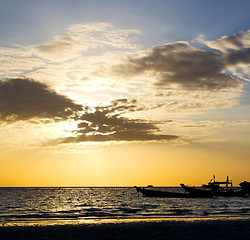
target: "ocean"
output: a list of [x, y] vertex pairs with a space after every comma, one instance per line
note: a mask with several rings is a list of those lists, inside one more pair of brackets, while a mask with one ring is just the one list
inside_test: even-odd
[[[221, 197], [197, 199], [181, 198], [148, 198], [138, 194], [135, 188], [127, 187], [69, 187], [55, 188], [0, 188], [0, 226], [12, 226], [41, 225], [89, 223], [123, 221], [147, 220], [152, 219], [171, 219], [169, 220], [177, 219], [190, 220], [206, 218], [250, 218], [250, 197], [240, 198], [242, 197], [229, 197], [225, 198]], [[168, 191], [179, 192], [184, 191], [180, 188], [166, 187], [160, 189]]]

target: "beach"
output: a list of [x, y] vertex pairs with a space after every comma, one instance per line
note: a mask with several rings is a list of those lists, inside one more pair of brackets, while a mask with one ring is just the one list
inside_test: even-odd
[[250, 218], [244, 219], [234, 219], [196, 220], [192, 221], [174, 220], [152, 221], [119, 222], [107, 223], [85, 224], [48, 225], [42, 226], [4, 226], [0, 228], [0, 239], [7, 240], [30, 240], [43, 240], [48, 239], [59, 240], [77, 240], [81, 239], [94, 240], [98, 239], [105, 240], [128, 240], [138, 239], [142, 240], [151, 239], [169, 239], [173, 240], [182, 239], [195, 239], [206, 240], [217, 239], [234, 240], [238, 239], [245, 240], [249, 239], [250, 233]]

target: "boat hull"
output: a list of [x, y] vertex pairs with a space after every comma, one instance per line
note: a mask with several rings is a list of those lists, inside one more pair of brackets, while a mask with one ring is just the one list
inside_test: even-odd
[[203, 194], [211, 197], [215, 196], [218, 197], [243, 197], [247, 194], [243, 191], [235, 191], [231, 189], [232, 190], [224, 191], [217, 191], [211, 190], [199, 189], [192, 187], [187, 186], [183, 184], [181, 184], [182, 188], [184, 189], [191, 194]]
[[211, 190], [207, 190], [199, 189], [192, 187], [187, 186], [183, 184], [180, 184], [182, 188], [190, 194], [192, 195], [196, 195], [206, 197], [212, 197], [214, 196], [214, 192]]
[[135, 186], [135, 187], [137, 191], [138, 192], [142, 193], [144, 197], [152, 197], [169, 198], [207, 198], [212, 196], [206, 196], [202, 194], [198, 194], [182, 193], [173, 192], [163, 191], [148, 189], [147, 189], [140, 187]]

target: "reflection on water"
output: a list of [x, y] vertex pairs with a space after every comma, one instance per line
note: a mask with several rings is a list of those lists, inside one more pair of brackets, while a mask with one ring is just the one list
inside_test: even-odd
[[[194, 219], [207, 217], [211, 218], [218, 217], [250, 217], [250, 198], [224, 198], [220, 197], [211, 199], [166, 198], [146, 198], [139, 195], [134, 188], [0, 188], [0, 221], [1, 225], [12, 222], [16, 224], [19, 223], [34, 224], [40, 221], [45, 224], [52, 223], [68, 222], [72, 221], [75, 222], [105, 220], [137, 219], [164, 218], [183, 218]], [[169, 191], [182, 191], [181, 188], [165, 188]]]

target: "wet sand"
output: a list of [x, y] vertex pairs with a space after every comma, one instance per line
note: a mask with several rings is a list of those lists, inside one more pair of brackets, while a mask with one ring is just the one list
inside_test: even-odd
[[188, 239], [211, 240], [221, 239], [230, 240], [238, 240], [236, 239], [246, 240], [250, 239], [250, 217], [249, 219], [225, 220], [210, 220], [188, 221], [164, 221], [156, 222], [152, 221], [148, 222], [142, 221], [137, 222], [90, 224], [61, 225], [37, 226], [8, 226], [0, 228], [0, 239], [7, 240], [17, 240], [21, 239], [26, 240], [32, 239], [33, 240], [50, 239], [57, 240], [61, 239], [74, 240], [84, 239], [97, 240], [99, 239], [104, 240], [131, 240], [138, 239], [142, 240], [157, 239], [155, 240], [168, 239], [172, 240], [179, 239]]

